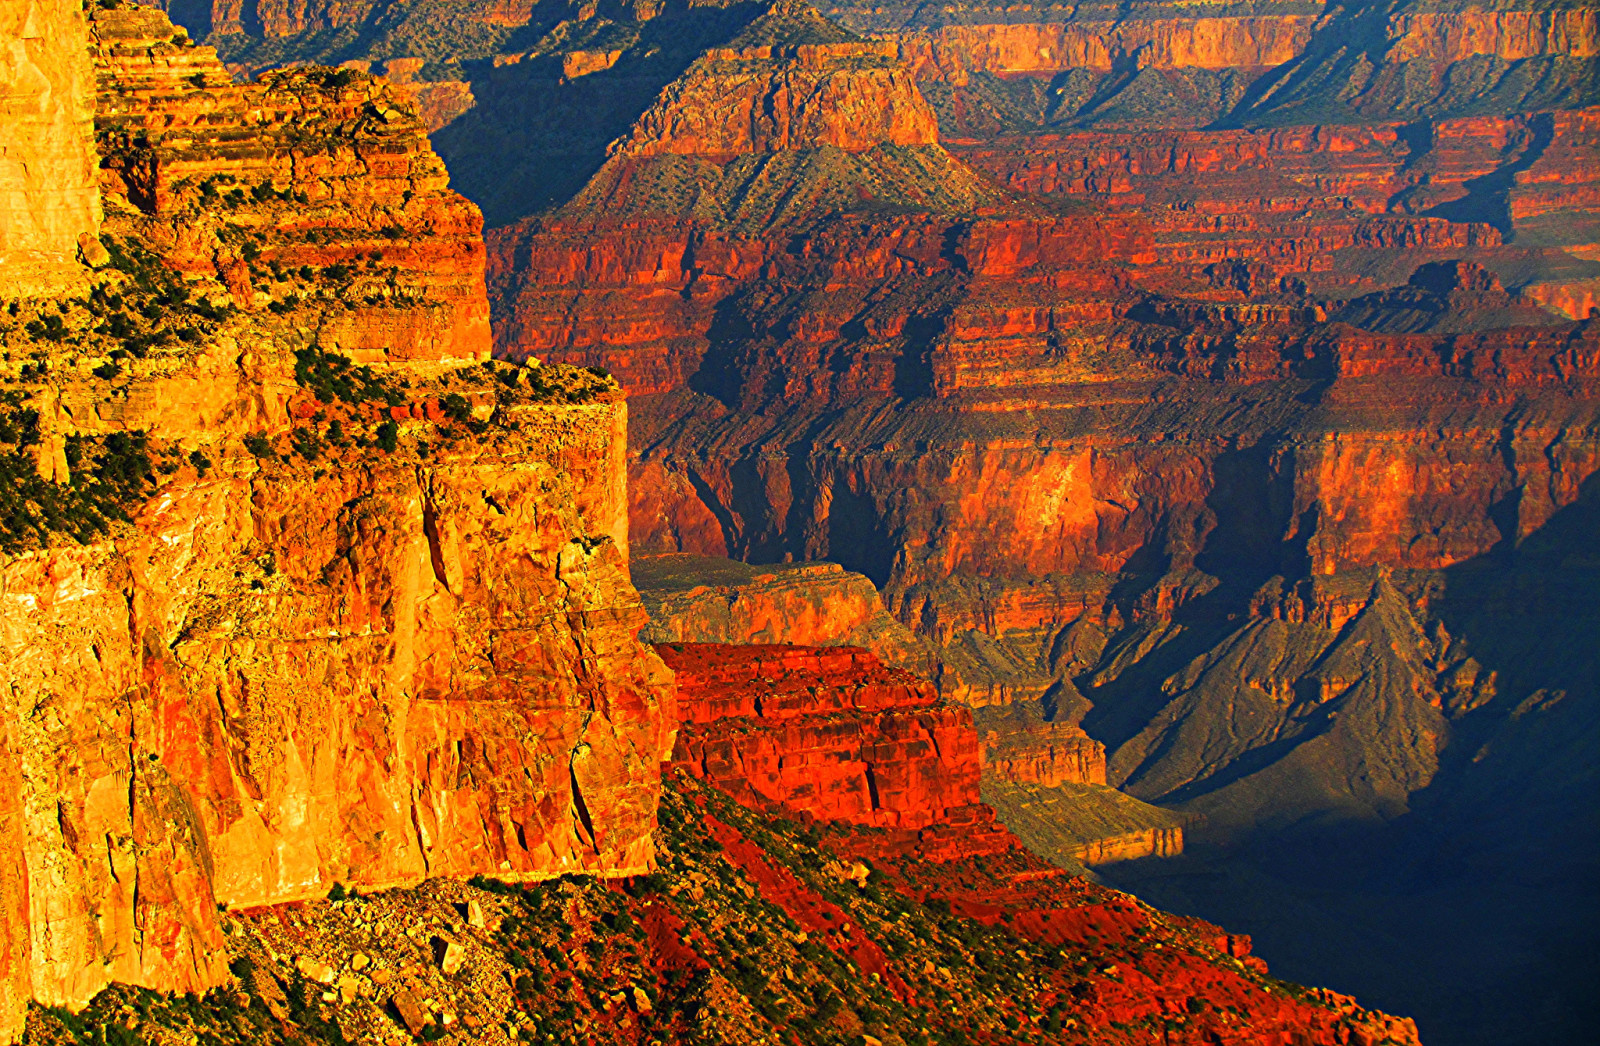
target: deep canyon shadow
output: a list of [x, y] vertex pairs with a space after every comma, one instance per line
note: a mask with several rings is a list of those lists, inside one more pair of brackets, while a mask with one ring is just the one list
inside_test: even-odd
[[1589, 1042], [1600, 1015], [1600, 961], [1591, 945], [1600, 930], [1600, 789], [1594, 754], [1600, 750], [1600, 556], [1600, 483], [1591, 477], [1578, 499], [1515, 547], [1449, 567], [1434, 615], [1498, 676], [1498, 697], [1459, 720], [1431, 785], [1412, 795], [1410, 812], [1392, 821], [1297, 827], [1259, 837], [1229, 850], [1206, 846], [1203, 828], [1189, 854], [1177, 860], [1112, 866], [1105, 878], [1159, 906], [1208, 918], [1252, 935], [1276, 975], [1354, 993], [1366, 1004], [1415, 1017], [1428, 1046], [1557, 1045]]

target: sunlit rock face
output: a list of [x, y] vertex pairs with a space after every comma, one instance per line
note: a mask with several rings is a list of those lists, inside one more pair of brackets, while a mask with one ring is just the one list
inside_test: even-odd
[[44, 294], [72, 284], [83, 272], [79, 262], [80, 238], [96, 234], [100, 216], [92, 122], [94, 90], [85, 19], [80, 5], [67, 0], [10, 0], [0, 7], [0, 157], [0, 295]]

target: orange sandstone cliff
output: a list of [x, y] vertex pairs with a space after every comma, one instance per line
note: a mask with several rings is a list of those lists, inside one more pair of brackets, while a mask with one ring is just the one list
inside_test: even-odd
[[588, 373], [489, 365], [476, 209], [451, 192], [412, 112], [383, 86], [360, 75], [311, 70], [236, 86], [207, 49], [192, 47], [155, 11], [103, 6], [90, 16], [100, 94], [96, 123], [112, 264], [81, 278], [95, 289], [83, 298], [18, 300], [4, 316], [6, 469], [20, 497], [7, 502], [0, 654], [10, 686], [0, 710], [0, 1039], [15, 1034], [27, 998], [77, 1008], [112, 980], [185, 992], [226, 978], [218, 910], [324, 895], [335, 882], [393, 886], [440, 874], [535, 879], [572, 871], [631, 873], [651, 868], [660, 761], [672, 747], [671, 673], [633, 637], [645, 618], [626, 573], [625, 406], [611, 384]]
[[94, 157], [89, 129], [93, 106], [93, 83], [87, 55], [87, 26], [80, 6], [67, 0], [22, 0], [0, 9], [0, 39], [7, 40], [7, 57], [0, 69], [0, 282], [11, 292], [49, 293], [78, 274], [79, 237], [93, 238], [100, 218], [99, 196], [95, 188]]

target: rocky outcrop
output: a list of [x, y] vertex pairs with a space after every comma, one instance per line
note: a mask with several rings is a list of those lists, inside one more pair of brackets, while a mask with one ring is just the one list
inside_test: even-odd
[[886, 668], [869, 652], [852, 648], [810, 648], [787, 645], [729, 646], [671, 643], [656, 648], [677, 676], [680, 729], [672, 763], [739, 796], [823, 821], [840, 821], [891, 829], [915, 839], [922, 832], [941, 842], [956, 828], [970, 836], [957, 845], [975, 853], [991, 843], [1003, 849], [1008, 843], [981, 830], [993, 817], [978, 800], [979, 763], [977, 738], [966, 708], [941, 704], [932, 686], [905, 671]]
[[986, 772], [982, 789], [984, 801], [992, 806], [1003, 823], [1035, 853], [1065, 869], [1075, 872], [1130, 861], [1173, 858], [1183, 854], [1185, 825], [1193, 818], [1141, 801], [1118, 790], [1101, 785], [1066, 783], [1054, 785], [1010, 780]]
[[633, 875], [652, 868], [660, 761], [672, 751], [671, 673], [634, 636], [646, 619], [626, 573], [625, 406], [612, 383], [588, 371], [487, 364], [476, 210], [451, 192], [413, 114], [364, 77], [313, 70], [240, 86], [150, 10], [103, 6], [92, 11], [111, 260], [84, 297], [23, 301], [0, 321], [9, 362], [1, 434], [8, 487], [0, 575], [0, 662], [10, 683], [0, 707], [0, 1039], [14, 1035], [25, 999], [78, 1008], [111, 981], [198, 992], [228, 978], [218, 911], [325, 895], [336, 883], [391, 887], [438, 875], [539, 879], [573, 871]]
[[94, 240], [100, 219], [100, 202], [95, 186], [95, 154], [91, 130], [93, 88], [85, 19], [79, 5], [68, 0], [12, 0], [0, 8], [0, 40], [5, 41], [6, 55], [0, 62], [0, 293], [8, 297], [48, 294], [82, 280], [80, 249], [87, 249], [90, 261], [101, 262]]
[[1389, 45], [1385, 60], [1402, 62], [1419, 59], [1440, 63], [1456, 62], [1482, 56], [1511, 61], [1556, 55], [1579, 59], [1600, 56], [1600, 14], [1591, 9], [1497, 10], [1470, 8], [1454, 11], [1422, 12], [1399, 11], [1389, 16], [1387, 37]]
[[[1074, 69], [1102, 72], [1129, 69], [1257, 70], [1282, 65], [1304, 54], [1315, 33], [1337, 31], [1324, 14], [1305, 11], [1197, 18], [1176, 6], [1134, 18], [1101, 21], [1090, 11], [1056, 20], [1016, 23], [979, 17], [956, 24], [898, 29], [899, 51], [922, 79], [963, 83], [974, 73], [1047, 76]], [[1511, 61], [1547, 56], [1590, 57], [1596, 54], [1597, 24], [1593, 10], [1496, 10], [1469, 8], [1455, 11], [1399, 11], [1388, 16], [1378, 57], [1381, 61], [1400, 62], [1422, 59], [1443, 64], [1485, 56]], [[876, 24], [872, 14], [838, 11], [849, 24]]]
[[972, 208], [994, 199], [992, 187], [949, 157], [937, 143], [938, 124], [909, 70], [897, 61], [892, 43], [857, 40], [798, 0], [784, 0], [765, 11], [724, 46], [707, 49], [634, 120], [628, 133], [607, 147], [607, 161], [564, 210], [584, 221], [602, 212], [612, 220], [631, 218], [671, 219], [680, 227], [686, 220], [718, 231], [766, 229], [839, 208], [916, 206], [948, 210]]
[[1088, 737], [1077, 724], [1047, 722], [1012, 730], [988, 729], [982, 734], [983, 764], [985, 772], [997, 779], [1015, 783], [1028, 783], [1050, 788], [1065, 784], [1106, 784], [1105, 747]]
[[738, 561], [680, 554], [633, 557], [631, 574], [651, 621], [639, 638], [650, 643], [747, 644], [785, 643], [800, 646], [845, 646], [866, 648], [887, 665], [907, 669], [925, 678], [935, 678], [940, 672], [930, 649], [887, 611], [870, 579], [830, 563], [799, 564], [759, 570]]
[[294, 278], [307, 270], [334, 273], [343, 306], [324, 317], [319, 343], [364, 360], [481, 360], [488, 356], [487, 310], [482, 288], [481, 220], [474, 207], [447, 189], [448, 177], [404, 91], [348, 69], [270, 73], [259, 83], [235, 84], [211, 48], [173, 42], [172, 26], [158, 11], [130, 6], [100, 10], [92, 21], [100, 94], [97, 116], [105, 194], [111, 206], [138, 210], [170, 263], [187, 272], [222, 271], [236, 301], [247, 309], [303, 295]]
[[[618, 884], [581, 876], [514, 889], [487, 877], [469, 882], [434, 879], [417, 889], [225, 914], [230, 961], [241, 973], [238, 986], [190, 1001], [113, 987], [80, 1018], [90, 1027], [114, 1026], [138, 999], [141, 1038], [214, 1037], [280, 1035], [280, 1012], [297, 1025], [367, 1043], [453, 1036], [492, 1046], [561, 1035], [580, 1021], [590, 1038], [627, 1040], [646, 1027], [659, 1043], [752, 1042], [771, 1035], [804, 1040], [846, 1013], [862, 1015], [863, 1038], [915, 1041], [931, 1025], [945, 1036], [1017, 1046], [1061, 1041], [1195, 1046], [1216, 1041], [1415, 1045], [1412, 1022], [1363, 1008], [1349, 997], [1275, 980], [1249, 939], [1198, 919], [1157, 912], [1126, 894], [1074, 877], [1020, 849], [940, 864], [882, 846], [885, 833], [799, 824], [742, 806], [705, 782], [677, 779], [666, 787], [661, 820], [666, 861], [658, 873]], [[70, 1035], [62, 1015], [35, 1011], [29, 1033], [35, 1038]], [[617, 975], [613, 984], [566, 974], [600, 960]], [[306, 989], [322, 1005], [302, 1009]], [[971, 962], [947, 961], [957, 947]], [[940, 992], [962, 1002], [936, 1005]]]
[[830, 146], [854, 153], [881, 145], [928, 146], [937, 143], [937, 123], [908, 71], [896, 65], [891, 43], [850, 42], [718, 48], [707, 53], [683, 78], [675, 82], [637, 122], [632, 134], [616, 146], [614, 155], [631, 158], [671, 155], [696, 155], [726, 159], [741, 155]]

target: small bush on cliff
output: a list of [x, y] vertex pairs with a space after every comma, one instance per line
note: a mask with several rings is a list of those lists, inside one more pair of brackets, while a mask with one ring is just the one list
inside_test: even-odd
[[369, 366], [354, 367], [346, 357], [313, 346], [295, 351], [295, 378], [300, 385], [313, 391], [322, 403], [342, 402], [354, 404], [370, 401], [381, 401], [393, 406], [404, 402], [404, 397], [383, 379], [375, 376]]
[[463, 425], [471, 423], [473, 419], [470, 403], [463, 396], [457, 393], [449, 393], [441, 399], [441, 407], [446, 415], [453, 421]]
[[142, 498], [155, 478], [145, 433], [113, 433], [102, 441], [76, 435], [66, 440], [65, 457], [72, 476], [70, 483], [57, 483], [40, 476], [35, 456], [21, 450], [0, 453], [0, 550], [9, 553], [49, 544], [54, 535], [64, 535], [85, 545], [108, 534], [113, 523], [128, 520], [126, 509]]
[[376, 432], [376, 444], [379, 449], [387, 453], [393, 453], [398, 447], [398, 426], [393, 420], [386, 420], [378, 426]]
[[316, 432], [310, 429], [302, 429], [296, 428], [290, 435], [291, 444], [299, 455], [307, 461], [316, 461], [321, 456], [323, 445]]
[[276, 460], [276, 455], [269, 440], [263, 433], [250, 433], [243, 438], [244, 447], [255, 457], [267, 460]]
[[63, 341], [67, 336], [68, 332], [63, 319], [59, 314], [47, 314], [36, 320], [29, 321], [25, 326], [25, 330], [33, 338], [55, 342]]

